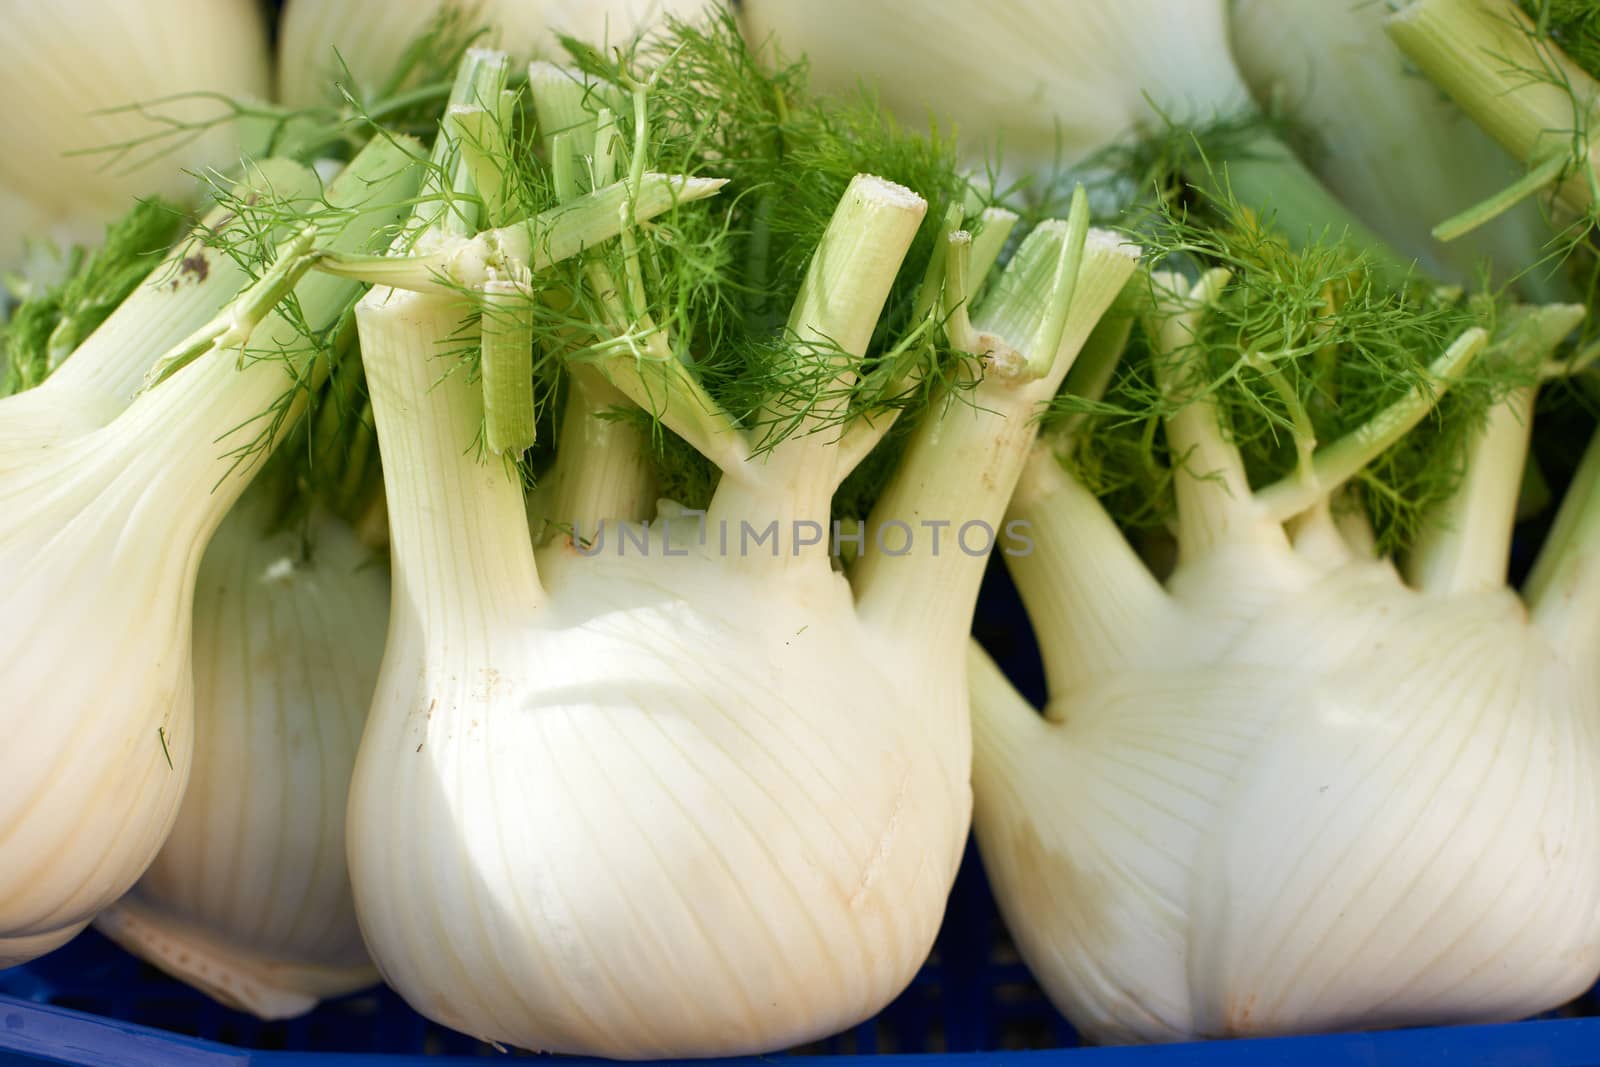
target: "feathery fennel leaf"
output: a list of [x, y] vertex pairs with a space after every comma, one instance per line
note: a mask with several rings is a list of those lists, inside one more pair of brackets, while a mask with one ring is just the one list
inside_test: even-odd
[[1539, 32], [1554, 40], [1576, 63], [1592, 76], [1600, 77], [1600, 7], [1591, 0], [1518, 0], [1519, 5], [1525, 13], [1535, 20]]
[[[1163, 526], [1172, 517], [1171, 456], [1160, 423], [1181, 405], [1205, 397], [1214, 403], [1223, 434], [1239, 448], [1252, 484], [1260, 488], [1292, 474], [1309, 450], [1360, 428], [1412, 390], [1436, 390], [1428, 365], [1471, 325], [1495, 326], [1497, 309], [1487, 297], [1468, 301], [1418, 285], [1393, 287], [1377, 279], [1364, 252], [1328, 240], [1293, 251], [1252, 213], [1225, 196], [1214, 201], [1200, 221], [1169, 206], [1142, 221], [1136, 235], [1154, 263], [1195, 275], [1214, 266], [1229, 269], [1232, 277], [1205, 314], [1193, 340], [1176, 354], [1178, 390], [1158, 388], [1149, 340], [1138, 328], [1104, 397], [1086, 399], [1065, 392], [1052, 407], [1051, 421], [1072, 419], [1076, 427], [1064, 458], [1124, 526], [1136, 530]], [[1411, 543], [1427, 513], [1458, 485], [1464, 443], [1507, 390], [1532, 383], [1538, 370], [1511, 360], [1479, 358], [1423, 423], [1366, 466], [1355, 480], [1383, 552]]]
[[67, 276], [59, 283], [21, 303], [5, 331], [5, 373], [0, 378], [0, 396], [37, 386], [75, 350], [149, 274], [175, 239], [185, 216], [175, 207], [158, 199], [137, 201], [125, 215], [107, 226], [104, 243], [97, 249], [75, 248], [69, 254]]

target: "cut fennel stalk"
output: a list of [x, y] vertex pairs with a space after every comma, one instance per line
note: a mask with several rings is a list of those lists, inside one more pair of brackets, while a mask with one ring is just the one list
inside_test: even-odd
[[[650, 466], [644, 428], [633, 421], [613, 417], [617, 410], [627, 409], [627, 397], [595, 367], [568, 360], [565, 398], [559, 419], [556, 461], [526, 500], [531, 528], [538, 544], [563, 534], [566, 529], [597, 531], [602, 523], [632, 520], [651, 513], [658, 487]], [[591, 95], [606, 89], [571, 71], [538, 62], [529, 65], [529, 90], [544, 156], [551, 161], [558, 202], [568, 205], [582, 196], [571, 163], [594, 158], [599, 131], [598, 116], [590, 110]], [[597, 339], [579, 328], [565, 330], [558, 343], [565, 355]], [[576, 293], [547, 290], [544, 299], [569, 308], [577, 302]], [[608, 183], [616, 178], [614, 158], [605, 171], [591, 175], [596, 183]], [[649, 336], [652, 357], [661, 358], [658, 336]], [[617, 291], [615, 279], [598, 278], [609, 291]], [[589, 273], [604, 272], [588, 253]], [[492, 414], [492, 399], [486, 390], [486, 416]], [[485, 364], [489, 357], [486, 338]]]
[[[468, 305], [459, 298], [375, 288], [357, 312], [388, 482], [395, 573], [389, 644], [351, 787], [350, 869], [363, 930], [384, 977], [425, 1016], [483, 1038], [535, 1049], [627, 1057], [716, 1055], [777, 1049], [833, 1032], [878, 1010], [908, 983], [930, 947], [967, 834], [969, 749], [961, 651], [984, 562], [981, 554], [929, 552], [928, 543], [845, 578], [830, 569], [827, 547], [796, 532], [824, 524], [848, 451], [827, 432], [800, 433], [764, 449], [678, 372], [628, 352], [597, 364], [614, 385], [723, 466], [704, 541], [657, 522], [649, 554], [586, 553], [567, 537], [534, 554], [519, 483], [502, 462], [480, 463], [470, 451], [483, 419], [482, 391], [460, 373], [442, 375], [428, 360], [442, 338], [459, 338]], [[973, 320], [995, 367], [975, 404], [952, 402], [920, 429], [875, 518], [915, 521], [949, 515], [996, 523], [1033, 432], [1031, 419], [1134, 266], [1134, 252], [1096, 231], [1075, 246], [1057, 223], [1036, 231]], [[863, 175], [842, 198], [789, 318], [797, 360], [823, 337], [840, 381], [852, 379], [925, 205], [907, 189]], [[757, 550], [739, 553], [741, 522], [774, 532]], [[821, 429], [831, 414], [823, 404], [804, 428]], [[717, 531], [725, 521], [735, 541], [722, 552]]]
[[[20, 962], [59, 946], [128, 889], [152, 861], [171, 827], [189, 775], [192, 750], [191, 608], [196, 569], [211, 534], [303, 406], [305, 386], [324, 372], [298, 329], [272, 310], [310, 264], [317, 227], [309, 226], [246, 293], [167, 356], [185, 355], [182, 365], [104, 425], [40, 448], [31, 442], [5, 443], [0, 469], [0, 571], [17, 576], [0, 595], [1, 673], [10, 696], [0, 715], [11, 741], [0, 763], [0, 915], [0, 965]], [[406, 198], [412, 163], [401, 141], [375, 143], [364, 195], [386, 208]], [[314, 276], [293, 289], [305, 326], [325, 329], [354, 291], [350, 283]], [[384, 222], [379, 211], [357, 211], [344, 231], [369, 233]]]
[[1549, 40], [1540, 38], [1533, 22], [1510, 0], [1410, 0], [1388, 19], [1387, 31], [1406, 56], [1528, 171], [1531, 179], [1517, 190], [1523, 196], [1550, 189], [1558, 206], [1566, 213], [1592, 216], [1600, 204], [1600, 146], [1591, 141], [1591, 132], [1600, 113], [1600, 84]]
[[[1333, 512], [1329, 499], [1342, 482], [1421, 419], [1432, 399], [1411, 394], [1274, 486], [1253, 490], [1208, 401], [1183, 406], [1165, 422], [1177, 489], [1179, 565], [1164, 586], [1153, 578], [1091, 493], [1045, 449], [1031, 457], [1010, 513], [1032, 523], [1036, 553], [1008, 561], [1040, 640], [1051, 700], [1041, 717], [973, 645], [975, 831], [1000, 907], [1031, 969], [1077, 1028], [1098, 1041], [1155, 1041], [1513, 1019], [1552, 1007], [1592, 986], [1600, 961], [1600, 805], [1589, 778], [1600, 751], [1600, 703], [1590, 659], [1600, 611], [1586, 539], [1594, 508], [1582, 489], [1600, 465], [1589, 463], [1524, 603], [1504, 586], [1509, 537], [1527, 439], [1532, 388], [1522, 388], [1497, 409], [1470, 451], [1468, 473], [1408, 562], [1413, 586], [1373, 552], [1361, 515]], [[1536, 365], [1582, 318], [1581, 307], [1536, 308], [1500, 350]], [[1152, 326], [1158, 355], [1192, 336], [1211, 292], [1158, 277], [1168, 303]], [[1433, 366], [1447, 386], [1485, 339], [1477, 329], [1462, 335]]]

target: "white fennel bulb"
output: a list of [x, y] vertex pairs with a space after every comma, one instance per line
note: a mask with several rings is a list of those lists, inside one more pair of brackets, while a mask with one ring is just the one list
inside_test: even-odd
[[[131, 886], [154, 858], [177, 814], [193, 751], [191, 648], [192, 591], [202, 552], [213, 531], [291, 420], [261, 421], [267, 411], [294, 415], [296, 384], [313, 375], [310, 353], [286, 320], [267, 312], [309, 262], [310, 230], [254, 286], [159, 364], [164, 378], [108, 423], [40, 448], [34, 440], [0, 441], [0, 572], [15, 576], [0, 594], [0, 674], [8, 695], [0, 719], [12, 739], [0, 763], [0, 966], [23, 962], [65, 942]], [[344, 226], [332, 243], [360, 247], [415, 185], [410, 161], [400, 143], [384, 141], [363, 152], [334, 223]], [[349, 283], [317, 276], [296, 289], [304, 322], [324, 329], [350, 295]]]
[[[74, 244], [92, 240], [104, 224], [123, 213], [132, 197], [157, 195], [188, 202], [198, 190], [187, 171], [209, 168], [231, 171], [239, 165], [241, 132], [236, 123], [215, 122], [226, 110], [206, 93], [263, 102], [268, 96], [270, 75], [265, 19], [253, 0], [69, 0], [47, 4], [8, 0], [0, 8], [5, 31], [5, 58], [0, 63], [0, 94], [14, 103], [0, 119], [0, 139], [8, 148], [0, 162], [0, 197], [11, 196], [28, 210], [0, 212], [0, 268], [11, 269], [21, 261], [24, 236]], [[121, 158], [91, 150], [126, 144], [170, 131], [164, 121], [199, 124], [190, 135], [134, 149]], [[130, 105], [153, 105], [148, 116]]]
[[[998, 161], [1001, 180], [1038, 182], [1062, 166], [1076, 165], [1128, 137], [1163, 134], [1169, 124], [1196, 129], [1254, 114], [1251, 96], [1230, 52], [1226, 0], [1078, 2], [1065, 8], [1038, 0], [1007, 0], [977, 9], [962, 0], [806, 0], [748, 0], [740, 5], [741, 21], [750, 42], [785, 58], [805, 58], [810, 83], [821, 92], [841, 93], [865, 86], [906, 123], [954, 131], [965, 154], [974, 161]], [[1328, 192], [1264, 124], [1258, 129], [1206, 139], [1204, 160], [1193, 159], [1184, 178], [1257, 209], [1270, 208], [1279, 226], [1296, 242], [1327, 230], [1346, 233], [1398, 276], [1411, 262], [1367, 228]]]
[[[1593, 503], [1580, 491], [1524, 601], [1505, 587], [1505, 566], [1533, 396], [1526, 387], [1497, 409], [1469, 451], [1469, 473], [1410, 562], [1411, 583], [1371, 550], [1370, 536], [1330, 518], [1326, 494], [1419, 419], [1432, 398], [1415, 391], [1374, 422], [1318, 451], [1305, 474], [1253, 491], [1206, 403], [1191, 405], [1166, 423], [1171, 449], [1192, 459], [1177, 471], [1180, 564], [1163, 586], [1151, 576], [1092, 494], [1043, 450], [1031, 460], [1011, 510], [1032, 523], [1036, 553], [1009, 561], [1039, 638], [1051, 697], [1042, 717], [1019, 696], [982, 652], [973, 647], [975, 832], [1002, 911], [1027, 961], [1053, 1000], [1085, 1034], [1098, 1041], [1155, 1041], [1510, 1019], [1550, 1008], [1590, 987], [1600, 967], [1600, 802], [1589, 778], [1600, 752], [1600, 701], [1589, 662], [1599, 615], [1592, 565]], [[1581, 318], [1581, 308], [1554, 306], [1534, 315], [1523, 351], [1539, 359]], [[1184, 345], [1208, 296], [1206, 282], [1156, 329], [1161, 346]], [[1458, 373], [1483, 336], [1468, 332], [1434, 364], [1446, 381]], [[1188, 289], [1162, 276], [1170, 301]], [[1582, 483], [1600, 474], [1596, 449]]]
[[203, 556], [195, 588], [193, 654], [195, 699], [193, 772], [174, 826], [160, 853], [132, 892], [98, 916], [95, 927], [128, 949], [225, 1003], [265, 1018], [291, 1017], [313, 1009], [318, 1000], [376, 983], [356, 922], [345, 861], [344, 820], [349, 779], [382, 653], [388, 594], [386, 575], [344, 522], [316, 509], [306, 524], [268, 533], [275, 501], [271, 494], [251, 493], [228, 514]]
[[381, 87], [396, 72], [407, 52], [432, 26], [447, 25], [458, 31], [488, 30], [473, 41], [477, 45], [502, 49], [520, 58], [551, 58], [563, 54], [557, 34], [569, 34], [587, 42], [623, 43], [669, 15], [690, 18], [720, 4], [721, 0], [419, 0], [396, 4], [386, 0], [288, 0], [282, 22], [278, 64], [278, 92], [285, 106], [303, 107], [329, 103], [334, 80], [342, 80], [345, 68], [361, 87]]
[[832, 93], [868, 86], [897, 114], [920, 125], [931, 117], [948, 130], [950, 122], [975, 154], [1003, 149], [1005, 162], [1026, 173], [1077, 160], [1130, 132], [1162, 121], [1151, 103], [1180, 120], [1205, 121], [1235, 113], [1249, 106], [1250, 94], [1230, 56], [1224, 0], [1084, 2], [1067, 6], [1035, 0], [1011, 0], [977, 9], [961, 0], [810, 0], [744, 0], [739, 9], [752, 44], [772, 44], [787, 57], [806, 58], [815, 89]]
[[726, 8], [726, 0], [596, 0], [552, 0], [548, 9], [548, 20], [552, 31], [573, 37], [586, 43], [618, 45], [673, 18], [697, 23]]
[[470, 32], [481, 27], [489, 31], [475, 41], [481, 46], [495, 46], [525, 56], [548, 49], [554, 43], [546, 24], [547, 0], [420, 0], [399, 4], [381, 0], [288, 0], [282, 17], [278, 55], [277, 86], [280, 102], [292, 108], [326, 104], [337, 99], [333, 85], [347, 71], [362, 88], [380, 87], [395, 75], [409, 51], [432, 27], [448, 27], [450, 31]]
[[[632, 402], [654, 401], [664, 423], [723, 467], [701, 540], [690, 517], [665, 555], [657, 522], [648, 552], [581, 551], [571, 535], [534, 554], [519, 481], [500, 462], [481, 464], [469, 449], [484, 419], [483, 391], [460, 374], [441, 377], [429, 358], [444, 337], [460, 338], [466, 303], [456, 296], [374, 288], [357, 312], [386, 474], [395, 579], [388, 647], [352, 783], [347, 837], [359, 922], [383, 976], [423, 1015], [479, 1037], [525, 1048], [627, 1058], [740, 1054], [781, 1048], [830, 1033], [873, 1014], [906, 986], [930, 948], [967, 834], [969, 741], [961, 652], [986, 553], [929, 552], [928, 541], [844, 578], [799, 523], [825, 531], [833, 489], [886, 425], [790, 436], [765, 453], [675, 363], [621, 353], [598, 366]], [[1107, 233], [1087, 236], [1079, 269], [1064, 225], [1037, 231], [977, 316], [997, 366], [977, 404], [956, 402], [918, 429], [876, 518], [997, 521], [1033, 432], [1032, 413], [1133, 268], [1134, 256]], [[798, 347], [824, 336], [839, 346], [839, 385], [850, 382], [926, 206], [906, 188], [863, 175], [842, 196], [788, 319]], [[627, 465], [588, 451], [562, 461], [618, 469], [624, 499], [636, 485]], [[658, 339], [661, 331], [633, 318], [609, 329]], [[772, 528], [760, 545], [742, 534]]]
[[1429, 82], [1418, 76], [1383, 30], [1387, 8], [1359, 0], [1234, 0], [1231, 11], [1232, 40], [1241, 71], [1263, 107], [1283, 113], [1316, 140], [1308, 155], [1315, 173], [1353, 212], [1400, 251], [1417, 258], [1434, 277], [1460, 285], [1478, 281], [1478, 269], [1486, 260], [1501, 283], [1539, 261], [1550, 229], [1530, 203], [1449, 244], [1432, 237], [1436, 224], [1493, 196], [1517, 180], [1521, 170], [1511, 158]]

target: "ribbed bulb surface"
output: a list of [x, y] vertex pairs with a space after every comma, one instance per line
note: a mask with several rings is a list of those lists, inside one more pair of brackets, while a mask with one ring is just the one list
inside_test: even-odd
[[131, 885], [155, 854], [171, 824], [188, 777], [193, 742], [188, 600], [201, 545], [190, 531], [156, 544], [138, 522], [142, 512], [172, 508], [163, 486], [139, 479], [123, 480], [111, 461], [67, 445], [68, 462], [58, 453], [0, 478], [0, 612], [0, 675], [7, 682], [0, 723], [9, 738], [0, 765], [0, 967], [23, 962], [60, 946]]
[[930, 949], [968, 832], [970, 737], [959, 660], [944, 674], [918, 634], [876, 632], [858, 619], [850, 588], [820, 554], [800, 561], [720, 551], [717, 534], [664, 556], [658, 530], [647, 553], [580, 555], [563, 541], [534, 561], [520, 489], [499, 464], [482, 464], [469, 448], [482, 415], [477, 384], [438, 371], [434, 337], [448, 333], [460, 312], [421, 296], [374, 289], [357, 309], [387, 480], [394, 573], [389, 640], [352, 780], [347, 831], [351, 876], [362, 933], [385, 979], [425, 1016], [475, 1036], [529, 1049], [633, 1058], [727, 1055], [776, 1050], [828, 1034], [872, 1015], [907, 985]]
[[[0, 118], [0, 138], [8, 147], [0, 163], [0, 203], [12, 198], [0, 216], [0, 265], [15, 263], [24, 236], [97, 244], [103, 224], [125, 213], [134, 197], [155, 194], [186, 200], [196, 184], [186, 171], [237, 167], [242, 132], [235, 124], [214, 122], [227, 113], [220, 101], [182, 95], [212, 93], [249, 102], [269, 99], [270, 71], [265, 18], [253, 0], [63, 0], [44, 4], [13, 0], [2, 6], [8, 44], [0, 68], [0, 94], [17, 103]], [[87, 151], [124, 145], [171, 129], [132, 108], [147, 104], [152, 114], [195, 125], [195, 135], [137, 146], [121, 157]]]
[[1432, 597], [1407, 588], [1387, 564], [1354, 561], [1317, 577], [1291, 563], [1254, 570], [1301, 578], [1255, 589], [1249, 610], [1212, 609], [1241, 560], [1201, 560], [1174, 575], [1166, 608], [1123, 636], [1126, 662], [1104, 664], [1055, 692], [1045, 719], [1027, 707], [981, 655], [974, 660], [976, 831], [996, 896], [1029, 966], [1077, 1027], [1099, 1042], [1153, 1041], [1518, 1018], [1557, 1005], [1591, 986], [1600, 967], [1600, 800], [1591, 779], [1600, 751], [1600, 710], [1582, 665], [1568, 663], [1507, 590]]
[[298, 527], [267, 534], [267, 499], [245, 500], [225, 521], [203, 559], [195, 594], [195, 758], [190, 784], [171, 835], [133, 892], [99, 918], [98, 927], [132, 951], [226, 1003], [271, 1019], [302, 1014], [322, 999], [376, 982], [357, 927], [345, 861], [344, 824], [349, 780], [382, 654], [388, 604], [387, 576], [342, 521], [317, 512], [303, 539]]
[[473, 1035], [527, 1048], [630, 1058], [726, 1055], [780, 1049], [835, 1032], [875, 1013], [905, 987], [930, 950], [961, 852], [970, 809], [963, 694], [907, 661], [902, 647], [856, 622], [844, 581], [822, 570], [819, 582], [781, 590], [716, 558], [556, 561], [547, 556], [548, 615], [468, 629], [397, 607], [387, 659], [352, 787], [349, 840], [361, 924], [385, 977], [422, 1013]]
[[174, 374], [104, 427], [39, 448], [39, 441], [0, 425], [0, 619], [0, 727], [9, 741], [0, 751], [0, 967], [22, 962], [62, 944], [139, 879], [169, 832], [188, 779], [194, 742], [191, 630], [195, 577], [210, 536], [254, 474], [255, 462], [238, 458], [239, 436], [293, 381], [280, 364], [260, 360], [240, 370], [231, 353], [212, 352]]

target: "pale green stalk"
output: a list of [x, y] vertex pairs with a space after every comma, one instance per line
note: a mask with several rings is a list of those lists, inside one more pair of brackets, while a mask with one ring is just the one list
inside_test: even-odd
[[1209, 394], [1191, 395], [1194, 383], [1178, 380], [1177, 374], [1191, 348], [1197, 344], [1204, 315], [1230, 278], [1227, 271], [1213, 270], [1192, 287], [1181, 275], [1160, 272], [1151, 276], [1152, 307], [1146, 312], [1146, 330], [1153, 342], [1153, 369], [1165, 403], [1175, 407], [1163, 424], [1172, 457], [1181, 553], [1187, 558], [1199, 557], [1243, 526], [1262, 526], [1251, 506], [1251, 492], [1239, 448], [1223, 437], [1217, 400]]
[[849, 185], [817, 247], [789, 315], [786, 332], [798, 350], [796, 358], [830, 360], [834, 383], [823, 389], [824, 399], [797, 417], [786, 411], [768, 411], [764, 418], [792, 424], [788, 437], [743, 462], [726, 466], [707, 515], [713, 526], [724, 522], [737, 529], [745, 521], [763, 528], [776, 521], [778, 534], [777, 553], [781, 560], [826, 566], [827, 539], [806, 547], [798, 544], [796, 522], [827, 523], [833, 489], [842, 476], [832, 434], [813, 432], [837, 423], [848, 401], [847, 395], [896, 276], [924, 216], [927, 204], [911, 191], [880, 178], [859, 175]]
[[[1517, 388], [1487, 412], [1486, 422], [1467, 445], [1461, 484], [1428, 519], [1420, 537], [1407, 556], [1405, 574], [1411, 584], [1429, 592], [1450, 593], [1497, 588], [1505, 584], [1513, 530], [1528, 452], [1538, 387], [1535, 382]], [[1548, 305], [1514, 310], [1506, 341], [1495, 346], [1491, 353], [1534, 372], [1562, 340], [1576, 328], [1586, 313], [1580, 305]]]
[[[375, 231], [392, 223], [402, 205], [417, 187], [416, 156], [419, 146], [408, 138], [386, 136], [372, 139], [325, 190], [326, 209], [313, 214], [303, 230], [305, 265], [317, 265], [323, 256], [350, 253], [368, 247]], [[312, 276], [299, 281], [291, 282], [302, 319], [309, 323], [321, 322], [324, 328], [348, 302], [358, 286], [340, 278]], [[149, 367], [146, 382], [157, 382], [207, 349], [214, 337], [214, 324], [208, 324]], [[286, 268], [281, 259], [263, 279]], [[233, 335], [242, 341], [243, 335], [236, 326]], [[309, 342], [296, 338], [297, 348]], [[285, 287], [273, 301], [287, 294]], [[271, 291], [262, 289], [262, 299]]]
[[[105, 399], [108, 412], [120, 410], [132, 401], [153, 361], [216, 315], [250, 281], [243, 265], [216, 245], [242, 236], [246, 225], [227, 206], [212, 209], [190, 236], [161, 261], [138, 288], [48, 377], [40, 389], [72, 391]], [[315, 173], [289, 160], [270, 159], [254, 166], [231, 195], [239, 200], [265, 195], [286, 204], [301, 203], [318, 191]]]
[[480, 233], [461, 246], [409, 256], [329, 255], [317, 262], [319, 271], [414, 291], [441, 294], [479, 286], [495, 271], [508, 275], [539, 272], [619, 235], [624, 226], [647, 222], [677, 206], [714, 195], [727, 183], [723, 180], [646, 173], [636, 197], [621, 181], [539, 213], [530, 219]]
[[567, 527], [590, 539], [602, 522], [631, 522], [650, 517], [655, 505], [655, 482], [648, 462], [644, 433], [634, 420], [606, 416], [609, 411], [627, 406], [628, 399], [589, 366], [570, 367], [568, 394], [559, 428], [556, 466], [551, 473], [547, 512], [539, 517], [557, 531]]
[[1523, 592], [1534, 622], [1576, 663], [1591, 663], [1595, 648], [1600, 644], [1600, 433], [1591, 441]]
[[1600, 165], [1600, 147], [1591, 142], [1590, 132], [1600, 111], [1600, 85], [1551, 42], [1538, 37], [1536, 27], [1512, 0], [1410, 0], [1387, 23], [1388, 34], [1415, 65], [1459, 105], [1477, 124], [1555, 193], [1557, 200], [1569, 211], [1580, 214], [1593, 211], [1597, 204], [1597, 169]]
[[534, 342], [529, 292], [513, 281], [496, 279], [485, 282], [482, 292], [481, 341], [486, 443], [491, 453], [517, 455], [533, 445], [537, 438], [532, 383], [532, 350]]
[[[989, 275], [1020, 218], [1005, 208], [991, 207], [983, 210], [970, 236], [971, 247], [967, 259], [969, 276], [981, 280]], [[898, 420], [900, 408], [866, 413], [848, 425], [837, 443], [837, 465], [841, 479], [871, 453]], [[925, 321], [940, 300], [948, 256], [931, 256], [928, 268], [918, 292], [911, 321], [914, 326]], [[944, 225], [945, 237], [955, 231], [961, 220], [961, 208], [952, 205]], [[914, 384], [909, 377], [902, 377], [888, 388], [888, 396], [900, 395]]]
[[[546, 525], [544, 536], [566, 529], [591, 539], [604, 521], [633, 521], [650, 516], [654, 502], [654, 480], [649, 467], [644, 432], [634, 421], [609, 417], [611, 409], [626, 406], [629, 396], [607, 381], [601, 367], [571, 361], [567, 367], [568, 390], [560, 424], [556, 463], [549, 473], [545, 514], [538, 516]], [[540, 136], [559, 200], [567, 203], [583, 195], [577, 164], [594, 156], [598, 121], [589, 106], [597, 90], [574, 73], [543, 62], [529, 64], [529, 90]], [[598, 285], [600, 300], [621, 333], [632, 335], [614, 277], [591, 264], [584, 272]], [[618, 360], [605, 368], [634, 383], [633, 397], [642, 397], [643, 375]], [[665, 338], [651, 329], [640, 345], [658, 356]], [[639, 188], [643, 181], [643, 170], [630, 174], [629, 187]], [[569, 348], [581, 348], [590, 338], [572, 337]], [[634, 160], [635, 168], [643, 168], [642, 152]]]
[[[1093, 231], [1080, 243], [1081, 226], [1076, 219], [1043, 223], [1031, 234], [972, 318], [972, 331], [986, 344], [991, 366], [971, 396], [947, 397], [920, 422], [893, 477], [867, 521], [867, 549], [850, 571], [861, 614], [889, 632], [932, 635], [931, 647], [951, 656], [959, 656], [990, 550], [1026, 550], [1008, 536], [1001, 519], [1038, 432], [1038, 416], [1057, 391], [1094, 328], [1136, 268], [1138, 251], [1107, 232]], [[895, 556], [906, 538], [897, 523], [911, 528], [909, 551]], [[1071, 277], [1061, 273], [1064, 261], [1076, 265]], [[1077, 200], [1078, 217], [1087, 216], [1087, 203]], [[1016, 351], [1016, 343], [1043, 348]]]
[[1324, 500], [1410, 431], [1436, 406], [1444, 391], [1461, 378], [1488, 341], [1487, 332], [1476, 328], [1465, 331], [1428, 367], [1428, 382], [1415, 385], [1401, 398], [1356, 429], [1314, 452], [1307, 478], [1297, 471], [1255, 493], [1255, 504], [1271, 522], [1284, 522]]
[[1029, 457], [1005, 514], [1008, 522], [1021, 522], [1030, 533], [1031, 550], [1007, 555], [1005, 560], [1037, 638], [1049, 689], [1053, 693], [1066, 692], [1090, 679], [1128, 664], [1156, 621], [1171, 608], [1162, 587], [1093, 494], [1062, 468], [1060, 459], [1041, 441]]

